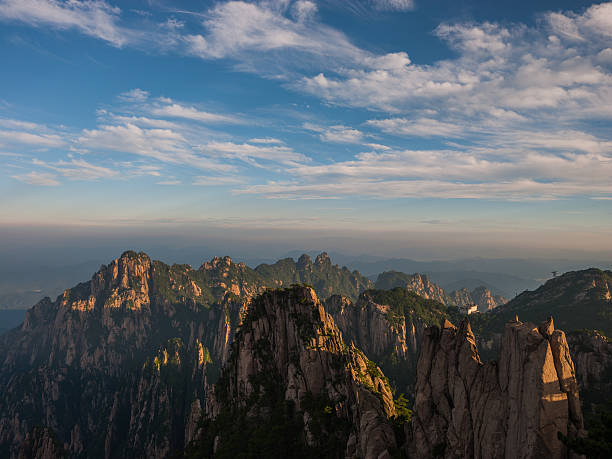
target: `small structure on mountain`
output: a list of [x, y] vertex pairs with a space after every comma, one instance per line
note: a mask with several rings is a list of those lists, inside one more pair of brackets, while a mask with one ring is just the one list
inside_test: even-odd
[[461, 314], [468, 315], [473, 313], [478, 312], [478, 305], [476, 304], [470, 304], [472, 305], [459, 306], [459, 311]]

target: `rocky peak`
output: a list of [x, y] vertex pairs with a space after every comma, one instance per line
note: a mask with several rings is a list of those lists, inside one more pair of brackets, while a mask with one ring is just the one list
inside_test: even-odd
[[404, 273], [392, 271], [388, 271], [380, 274], [376, 282], [376, 289], [389, 290], [396, 287], [401, 287], [413, 292], [426, 299], [430, 299], [435, 300], [443, 304], [449, 304], [450, 302], [448, 297], [442, 288], [436, 284], [430, 281], [427, 275], [416, 273], [409, 275]]
[[448, 304], [449, 302], [448, 298], [443, 289], [439, 286], [431, 281], [426, 275], [415, 273], [410, 278], [406, 285], [407, 289], [416, 293], [424, 298], [436, 300], [443, 304]]
[[424, 334], [417, 372], [417, 390], [413, 422], [414, 448], [419, 456], [428, 457], [436, 455], [447, 458], [464, 457], [540, 457], [565, 458], [570, 454], [557, 436], [557, 432], [574, 437], [583, 433], [583, 423], [574, 368], [564, 333], [555, 329], [551, 318], [539, 327], [517, 321], [509, 322], [506, 326], [498, 361], [482, 363], [468, 319], [464, 319], [458, 329], [446, 321], [442, 329], [431, 327]]
[[332, 265], [331, 260], [327, 253], [323, 252], [317, 256], [314, 263], [316, 267], [331, 267]]
[[507, 300], [503, 297], [498, 295], [494, 295], [489, 289], [483, 286], [480, 286], [473, 290], [470, 295], [472, 299], [473, 303], [478, 305], [478, 310], [481, 312], [486, 312], [495, 308], [507, 302]]
[[210, 262], [206, 262], [201, 265], [200, 269], [209, 271], [215, 269], [223, 269], [232, 266], [233, 263], [231, 258], [229, 256], [221, 257], [215, 256]]
[[299, 258], [296, 264], [297, 269], [302, 270], [311, 270], [312, 268], [312, 259], [306, 254], [302, 254]]
[[[213, 418], [221, 420], [227, 415], [233, 419], [243, 412], [246, 417], [241, 422], [250, 425], [269, 419], [268, 412], [279, 403], [293, 407], [282, 424], [293, 425], [297, 422], [304, 430], [304, 448], [321, 448], [329, 439], [339, 451], [327, 451], [327, 454], [355, 457], [376, 458], [395, 445], [395, 438], [388, 419], [395, 414], [391, 391], [380, 369], [355, 347], [347, 347], [333, 319], [324, 309], [313, 290], [307, 287], [295, 287], [285, 290], [268, 291], [253, 301], [232, 346], [232, 352], [209, 403]], [[232, 434], [222, 432], [213, 443], [224, 451], [231, 447], [226, 441]], [[321, 417], [317, 403], [323, 403], [325, 416]]]
[[507, 300], [503, 297], [498, 295], [494, 295], [489, 289], [483, 286], [480, 286], [471, 291], [465, 288], [451, 292], [449, 295], [450, 302], [460, 307], [468, 307], [477, 304], [479, 312], [487, 312], [507, 302]]
[[80, 284], [75, 288], [65, 290], [61, 298], [60, 306], [81, 311], [90, 311], [109, 308], [114, 309], [120, 308], [136, 310], [150, 305], [150, 276], [152, 263], [150, 258], [144, 253], [139, 253], [128, 251], [123, 253], [119, 259], [115, 259], [108, 265], [103, 265], [93, 276], [89, 284]]

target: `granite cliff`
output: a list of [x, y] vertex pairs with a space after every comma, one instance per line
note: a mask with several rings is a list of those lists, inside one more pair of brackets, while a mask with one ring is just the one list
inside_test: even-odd
[[403, 393], [413, 399], [417, 360], [423, 332], [428, 325], [439, 325], [447, 318], [455, 318], [459, 316], [456, 308], [446, 306], [434, 300], [424, 298], [409, 290], [397, 287], [389, 291], [379, 290], [369, 290], [361, 294], [357, 302], [353, 302], [347, 298], [336, 295], [329, 298], [325, 303], [325, 308], [333, 317], [341, 331], [346, 342], [353, 343], [379, 364], [398, 392]]
[[418, 364], [415, 409], [412, 425], [414, 437], [413, 450], [420, 457], [462, 458], [467, 457], [483, 458], [500, 457], [531, 458], [541, 457], [566, 458], [572, 455], [558, 437], [558, 432], [571, 437], [583, 434], [583, 422], [574, 367], [564, 333], [554, 329], [552, 318], [539, 327], [516, 320], [506, 325], [498, 360], [485, 363], [481, 362], [468, 319], [464, 319], [458, 328], [446, 321], [441, 328], [431, 327], [425, 332]]
[[[397, 447], [391, 420], [396, 414], [389, 384], [379, 368], [354, 346], [346, 346], [332, 317], [326, 312], [312, 288], [296, 286], [285, 290], [269, 291], [253, 301], [232, 346], [231, 355], [209, 400], [208, 423], [204, 424], [202, 438], [190, 453], [195, 456], [235, 457], [245, 455], [252, 457], [325, 457], [369, 458], [388, 457]], [[270, 432], [274, 432], [275, 439], [269, 438]], [[240, 442], [245, 436], [249, 442]]]

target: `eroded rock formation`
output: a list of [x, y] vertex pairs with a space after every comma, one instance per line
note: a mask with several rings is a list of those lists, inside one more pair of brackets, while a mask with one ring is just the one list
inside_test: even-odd
[[557, 436], [558, 432], [571, 436], [582, 434], [583, 423], [574, 368], [564, 333], [554, 329], [552, 319], [538, 327], [517, 321], [507, 323], [498, 361], [481, 363], [469, 322], [466, 318], [457, 328], [446, 320], [442, 328], [430, 327], [424, 334], [417, 372], [415, 411], [413, 418], [414, 451], [421, 457], [461, 458], [465, 457], [486, 458], [506, 457], [521, 458], [565, 458], [570, 454]]
[[[324, 309], [312, 289], [307, 287], [295, 287], [289, 290], [268, 292], [255, 300], [232, 346], [232, 354], [210, 400], [209, 413], [213, 419], [229, 415], [239, 425], [242, 421], [246, 426], [269, 421], [269, 413], [280, 403], [291, 407], [281, 425], [302, 425], [304, 432], [303, 441], [298, 447], [311, 452], [323, 447], [332, 448], [326, 452], [333, 458], [338, 454], [348, 457], [379, 458], [397, 445], [389, 420], [395, 413], [391, 391], [380, 369], [355, 347], [345, 345], [338, 329], [332, 318]], [[231, 432], [221, 431], [212, 444], [217, 451], [232, 452]], [[312, 400], [324, 401], [320, 408]]]
[[567, 333], [567, 340], [570, 347], [571, 356], [576, 368], [576, 375], [580, 389], [581, 399], [585, 412], [590, 411], [595, 406], [604, 404], [609, 399], [612, 392], [612, 342], [598, 331], [588, 330]]

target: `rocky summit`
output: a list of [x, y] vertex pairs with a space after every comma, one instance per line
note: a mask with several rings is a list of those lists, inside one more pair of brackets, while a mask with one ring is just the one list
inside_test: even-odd
[[[579, 439], [584, 436], [580, 395], [587, 394], [584, 408], [601, 407], [610, 388], [611, 346], [603, 331], [573, 329], [567, 336], [548, 319], [538, 327], [508, 316], [507, 306], [464, 318], [454, 305], [421, 296], [411, 288], [374, 289], [360, 274], [334, 265], [324, 252], [313, 261], [307, 255], [252, 269], [227, 257], [215, 257], [195, 269], [188, 265], [169, 265], [131, 251], [101, 267], [89, 280], [65, 291], [54, 301], [46, 298], [29, 310], [21, 327], [0, 336], [0, 457], [23, 458], [337, 457], [342, 458], [431, 457], [571, 457], [571, 453], [559, 438]], [[589, 271], [559, 278], [522, 298], [530, 298], [522, 311], [540, 314], [544, 306], [538, 300], [574, 298], [578, 305], [591, 304], [595, 313], [606, 313], [605, 274]], [[497, 354], [497, 360], [483, 361], [479, 350]], [[564, 294], [555, 296], [555, 284]]]

